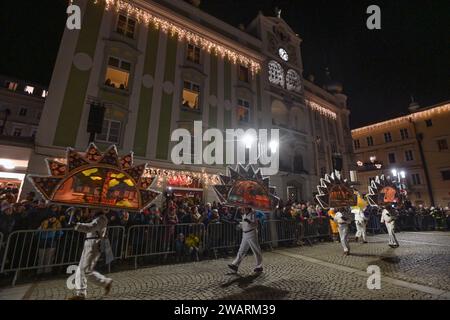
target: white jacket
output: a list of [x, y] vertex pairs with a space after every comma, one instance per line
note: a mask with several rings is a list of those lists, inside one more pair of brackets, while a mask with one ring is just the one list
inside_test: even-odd
[[364, 214], [364, 212], [359, 208], [355, 208], [354, 210], [353, 208], [351, 212], [354, 214], [354, 218], [356, 222], [364, 223], [365, 222], [368, 220]]
[[387, 209], [383, 209], [381, 217], [381, 223], [389, 223], [395, 220], [395, 215], [392, 215]]
[[352, 220], [352, 216], [351, 213], [346, 213], [348, 212], [341, 213], [343, 212], [338, 211], [335, 216], [334, 219], [335, 222], [339, 224], [351, 224]]

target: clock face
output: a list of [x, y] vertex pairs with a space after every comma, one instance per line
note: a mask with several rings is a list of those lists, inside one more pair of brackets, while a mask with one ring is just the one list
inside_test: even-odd
[[289, 57], [288, 53], [287, 52], [284, 48], [280, 48], [279, 50], [279, 54], [280, 58], [284, 60], [284, 61], [288, 61]]

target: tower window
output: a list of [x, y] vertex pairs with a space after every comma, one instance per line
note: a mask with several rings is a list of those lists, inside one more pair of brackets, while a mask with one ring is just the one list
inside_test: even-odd
[[285, 83], [284, 76], [284, 71], [281, 65], [277, 62], [273, 60], [271, 61], [270, 61], [268, 65], [269, 73], [269, 80], [271, 84], [278, 85], [284, 87], [284, 81]]

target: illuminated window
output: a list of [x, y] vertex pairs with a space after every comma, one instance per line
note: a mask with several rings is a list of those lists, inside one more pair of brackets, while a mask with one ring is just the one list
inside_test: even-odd
[[269, 79], [270, 83], [277, 85], [283, 86], [284, 88], [284, 71], [281, 65], [277, 62], [273, 60], [271, 61], [270, 61], [268, 65], [269, 69]]
[[34, 87], [30, 86], [26, 86], [24, 90], [26, 92], [29, 94], [33, 94], [34, 91]]
[[27, 114], [27, 110], [28, 112], [27, 108], [21, 108], [19, 112], [19, 116], [26, 116]]
[[116, 28], [117, 33], [121, 34], [132, 39], [134, 38], [135, 31], [136, 27], [136, 20], [133, 19], [129, 17], [127, 17], [123, 15], [119, 15], [119, 17], [117, 25], [117, 30]]
[[184, 81], [183, 93], [182, 102], [182, 106], [188, 109], [195, 110], [199, 110], [199, 102], [200, 90], [200, 86], [189, 81]]
[[249, 82], [249, 72], [248, 68], [241, 65], [239, 65], [238, 70], [238, 76], [239, 80], [245, 82]]
[[189, 44], [187, 46], [187, 60], [197, 64], [200, 64], [200, 55], [201, 49], [195, 45]]
[[48, 91], [47, 90], [43, 90], [42, 93], [41, 97], [46, 98], [48, 94]]
[[121, 122], [119, 121], [104, 119], [102, 127], [102, 132], [96, 136], [96, 140], [104, 142], [115, 143], [119, 143], [120, 139]]
[[13, 136], [16, 137], [20, 137], [22, 134], [22, 128], [14, 128], [13, 132]]
[[115, 88], [123, 90], [128, 90], [128, 84], [130, 73], [131, 68], [131, 64], [125, 61], [112, 57], [110, 57], [108, 61], [108, 65], [106, 73], [105, 85]]
[[18, 83], [9, 81], [7, 81], [6, 84], [6, 88], [8, 88], [8, 90], [15, 91], [17, 89], [18, 85]]
[[286, 78], [286, 86], [288, 90], [291, 90], [299, 92], [301, 88], [300, 81], [300, 77], [297, 72], [291, 69], [287, 71]]
[[250, 119], [250, 103], [247, 101], [242, 99], [238, 99], [237, 114], [237, 119], [239, 122], [243, 122], [248, 123]]

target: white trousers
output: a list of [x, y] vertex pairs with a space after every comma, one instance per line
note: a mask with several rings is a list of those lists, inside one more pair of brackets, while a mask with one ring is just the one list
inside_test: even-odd
[[348, 239], [348, 228], [349, 228], [348, 224], [339, 224], [338, 227], [339, 231], [340, 239], [341, 244], [344, 250], [344, 252], [349, 252], [350, 249]]
[[355, 236], [359, 238], [362, 237], [363, 241], [366, 241], [366, 225], [367, 225], [366, 221], [358, 221], [354, 224], [356, 224], [356, 227], [357, 231]]
[[87, 279], [92, 282], [96, 285], [105, 288], [112, 280], [93, 270], [101, 254], [100, 245], [100, 240], [95, 239], [85, 240], [83, 251], [75, 276], [75, 280], [76, 294], [82, 296], [86, 296], [87, 292]]
[[238, 267], [247, 253], [249, 248], [251, 249], [254, 255], [256, 260], [256, 264], [255, 268], [259, 268], [262, 267], [262, 254], [260, 246], [259, 246], [257, 229], [247, 233], [243, 232], [242, 242], [241, 243], [237, 256], [232, 264]]
[[395, 233], [395, 221], [390, 221], [392, 222], [387, 222], [385, 223], [389, 236], [389, 245], [394, 245], [398, 246], [399, 244], [396, 238]]

